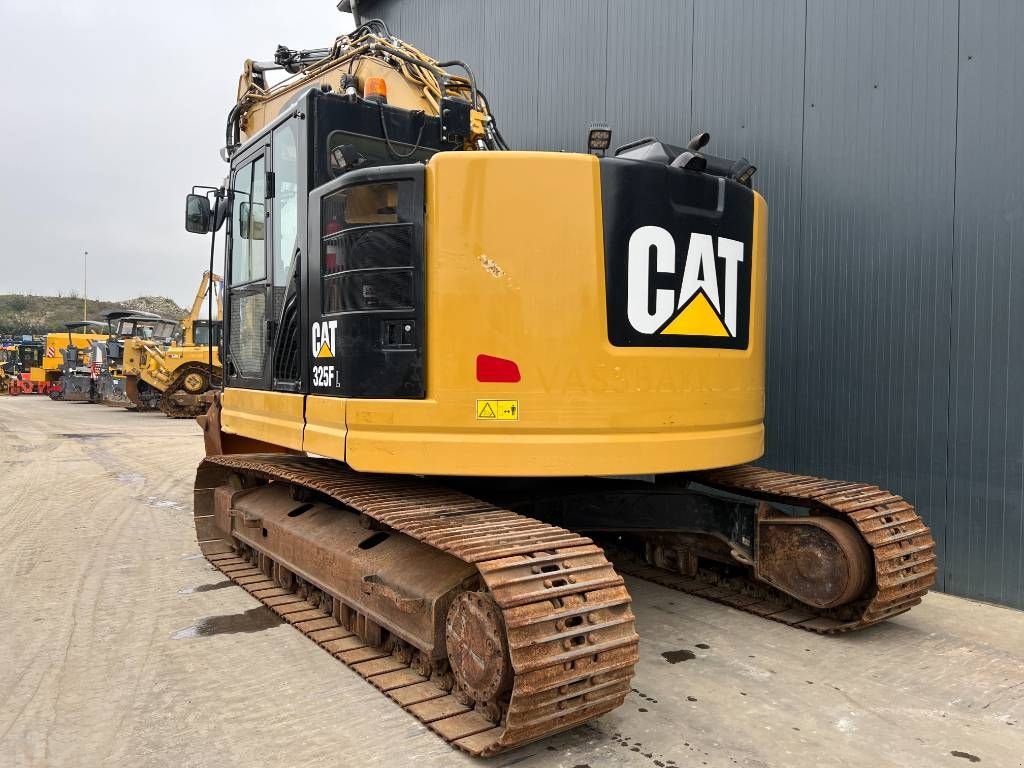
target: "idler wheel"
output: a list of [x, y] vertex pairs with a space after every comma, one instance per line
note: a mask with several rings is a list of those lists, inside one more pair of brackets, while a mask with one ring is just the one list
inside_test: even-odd
[[448, 611], [446, 619], [446, 644], [449, 663], [457, 685], [478, 702], [490, 702], [509, 687], [512, 673], [504, 625], [499, 608], [490, 596], [481, 592], [464, 592], [456, 597]]
[[870, 584], [873, 571], [871, 553], [857, 531], [847, 523], [833, 518], [817, 516], [797, 517], [769, 514], [759, 518], [756, 572], [758, 577], [799, 600], [816, 608], [829, 608], [844, 605], [862, 596]]
[[189, 371], [186, 375], [182, 383], [182, 388], [191, 395], [200, 394], [208, 388], [207, 380], [205, 375], [197, 371]]

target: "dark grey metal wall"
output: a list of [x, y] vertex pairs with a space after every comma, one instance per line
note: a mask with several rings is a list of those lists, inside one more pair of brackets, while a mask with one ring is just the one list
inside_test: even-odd
[[698, 130], [711, 131], [715, 154], [748, 156], [761, 168], [755, 181], [771, 210], [768, 466], [878, 482], [915, 501], [939, 540], [941, 589], [1024, 608], [1024, 354], [1015, 333], [1024, 326], [1024, 155], [1020, 140], [1024, 110], [1024, 4], [1016, 0], [617, 0], [382, 0], [362, 1], [362, 12], [383, 17], [395, 33], [440, 58], [458, 57], [469, 63], [495, 106], [505, 137], [517, 148], [582, 150], [588, 123], [602, 120], [613, 126], [616, 143], [651, 134], [680, 143]]

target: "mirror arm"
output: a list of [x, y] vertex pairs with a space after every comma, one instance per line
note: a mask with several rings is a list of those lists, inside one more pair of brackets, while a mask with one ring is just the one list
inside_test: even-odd
[[[211, 280], [208, 290], [207, 303], [208, 318], [210, 322], [210, 330], [208, 342], [208, 368], [211, 386], [213, 381], [213, 342], [212, 323], [213, 318], [212, 309], [213, 295], [215, 288], [215, 283]], [[216, 237], [217, 227], [211, 231], [211, 239], [209, 261], [209, 275], [214, 276], [214, 268]]]

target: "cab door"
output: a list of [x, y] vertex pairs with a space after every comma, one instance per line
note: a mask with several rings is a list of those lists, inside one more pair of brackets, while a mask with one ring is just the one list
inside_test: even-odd
[[267, 356], [268, 344], [268, 262], [266, 250], [267, 221], [266, 210], [266, 168], [265, 147], [260, 146], [245, 158], [235, 163], [231, 181], [231, 215], [228, 225], [228, 267], [227, 318], [229, 337], [226, 377], [227, 386], [249, 389], [266, 389], [268, 384]]
[[275, 342], [276, 328], [274, 309], [275, 300], [273, 259], [274, 223], [268, 207], [268, 186], [271, 149], [269, 139], [258, 144], [233, 161], [231, 181], [231, 214], [227, 230], [227, 249], [224, 356], [225, 389], [222, 401], [222, 425], [225, 431], [296, 450], [300, 448], [303, 423], [303, 394], [274, 391], [271, 351]]

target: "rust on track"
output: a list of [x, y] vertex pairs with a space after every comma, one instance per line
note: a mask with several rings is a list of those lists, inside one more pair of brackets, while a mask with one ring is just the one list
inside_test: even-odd
[[843, 520], [854, 528], [869, 549], [873, 570], [862, 598], [836, 608], [816, 609], [752, 578], [722, 577], [712, 573], [701, 573], [696, 577], [682, 576], [663, 569], [623, 562], [616, 565], [623, 572], [805, 630], [826, 634], [859, 630], [903, 613], [918, 604], [935, 582], [936, 560], [933, 536], [912, 505], [901, 497], [873, 485], [823, 479], [744, 465], [694, 474], [691, 479], [708, 487], [769, 503], [785, 504], [805, 508], [812, 514]]
[[[203, 554], [219, 570], [450, 743], [474, 755], [490, 755], [579, 725], [620, 706], [628, 692], [638, 655], [638, 643], [628, 591], [601, 549], [586, 537], [488, 504], [475, 498], [411, 477], [361, 474], [333, 461], [294, 456], [231, 455], [207, 457], [197, 473], [197, 529]], [[257, 558], [240, 558], [232, 540], [203, 538], [209, 522], [200, 513], [199, 497], [232, 473], [263, 481], [287, 483], [325, 495], [343, 507], [475, 566], [486, 591], [486, 598], [467, 599], [449, 616], [448, 635], [459, 638], [484, 628], [468, 653], [454, 664], [481, 692], [501, 689], [503, 675], [511, 675], [508, 697], [494, 708], [471, 707], [452, 692], [451, 678], [413, 667], [407, 656], [370, 643], [340, 620], [339, 608], [346, 596], [335, 594], [334, 610], [327, 612], [272, 580]], [[509, 659], [510, 670], [499, 666], [494, 674], [478, 663], [481, 655], [496, 654], [495, 646]], [[501, 616], [487, 614], [493, 604]]]

